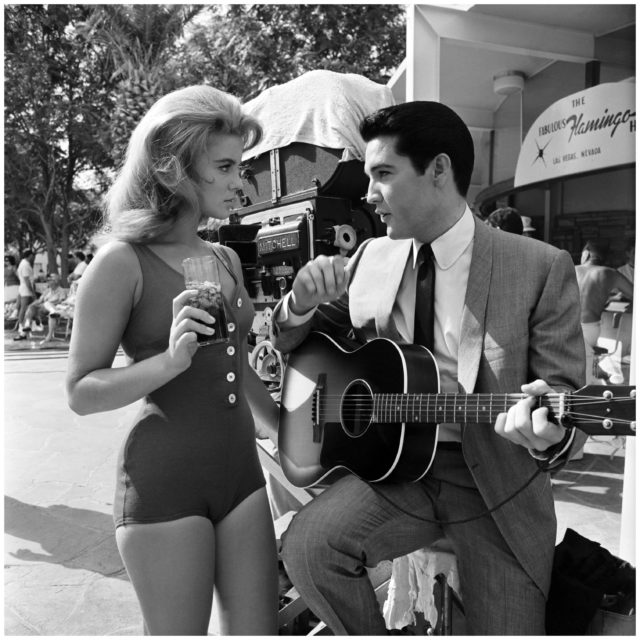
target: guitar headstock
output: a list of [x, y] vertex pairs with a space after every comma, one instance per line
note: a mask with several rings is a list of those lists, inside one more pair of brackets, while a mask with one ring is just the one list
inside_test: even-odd
[[562, 423], [574, 426], [590, 435], [636, 436], [636, 386], [613, 386], [587, 385], [566, 398], [565, 414], [562, 418]]

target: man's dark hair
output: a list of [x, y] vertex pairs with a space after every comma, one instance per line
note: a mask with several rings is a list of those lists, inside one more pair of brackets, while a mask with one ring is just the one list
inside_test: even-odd
[[602, 266], [606, 264], [608, 251], [608, 247], [603, 243], [591, 240], [586, 242], [584, 249], [589, 252], [589, 262], [594, 265]]
[[75, 257], [79, 259], [80, 261], [84, 261], [85, 259], [85, 254], [81, 251], [75, 251], [74, 253]]
[[22, 259], [27, 259], [33, 256], [34, 254], [33, 250], [29, 249], [27, 249], [23, 251], [21, 255]]
[[523, 226], [522, 219], [517, 210], [511, 207], [503, 207], [496, 210], [489, 215], [487, 219], [491, 226], [496, 227], [502, 230], [520, 235], [523, 233]]
[[466, 125], [458, 115], [448, 107], [440, 103], [431, 101], [415, 101], [384, 108], [367, 116], [360, 125], [360, 132], [365, 142], [383, 136], [395, 136], [395, 150], [397, 154], [408, 157], [416, 171], [423, 174], [431, 161], [440, 153], [446, 153], [451, 160], [456, 187], [460, 195], [465, 197], [469, 188], [474, 162], [474, 147], [471, 135]]

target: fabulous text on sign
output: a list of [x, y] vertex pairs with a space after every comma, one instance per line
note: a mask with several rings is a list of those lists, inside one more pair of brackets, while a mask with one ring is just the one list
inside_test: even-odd
[[574, 135], [582, 135], [594, 131], [610, 128], [610, 137], [613, 137], [620, 125], [630, 121], [633, 118], [631, 125], [635, 129], [635, 112], [631, 112], [629, 108], [623, 112], [609, 113], [606, 108], [602, 117], [584, 121], [584, 112], [577, 115], [573, 115], [558, 121], [538, 127], [538, 136], [548, 135], [553, 132], [560, 131], [569, 126], [571, 130], [567, 141], [571, 141]]
[[635, 159], [635, 82], [620, 82], [599, 85], [566, 97], [553, 104], [536, 119], [524, 140], [519, 156], [514, 179], [514, 187], [632, 163]]

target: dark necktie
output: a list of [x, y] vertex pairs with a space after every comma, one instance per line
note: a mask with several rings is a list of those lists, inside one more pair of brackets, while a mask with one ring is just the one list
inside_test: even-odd
[[414, 343], [421, 345], [433, 350], [434, 336], [434, 303], [435, 267], [433, 259], [433, 252], [430, 245], [425, 244], [420, 247], [418, 255], [418, 271], [416, 285], [415, 319], [414, 330]]

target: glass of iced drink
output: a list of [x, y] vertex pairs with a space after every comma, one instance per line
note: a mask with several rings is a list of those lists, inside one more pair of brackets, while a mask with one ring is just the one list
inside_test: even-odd
[[228, 337], [227, 322], [221, 284], [218, 271], [218, 264], [214, 256], [198, 256], [185, 259], [182, 263], [186, 288], [198, 291], [189, 301], [190, 306], [206, 310], [216, 320], [211, 326], [214, 330], [214, 334], [210, 335], [197, 332], [197, 342], [201, 346], [227, 341]]

